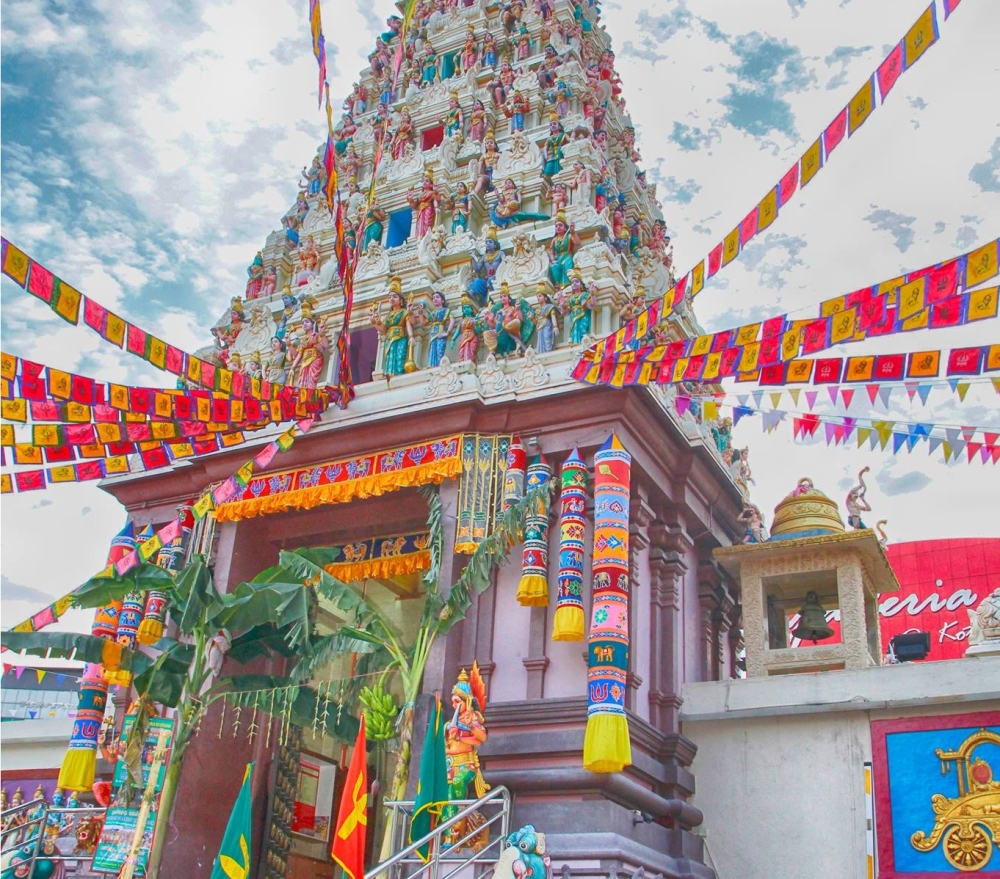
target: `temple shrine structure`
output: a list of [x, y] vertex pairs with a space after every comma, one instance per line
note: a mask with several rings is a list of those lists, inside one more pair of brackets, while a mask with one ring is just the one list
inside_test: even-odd
[[[488, 692], [488, 740], [480, 750], [484, 778], [514, 793], [514, 827], [534, 821], [574, 876], [644, 870], [670, 877], [706, 877], [691, 767], [697, 748], [679, 729], [683, 683], [730, 678], [735, 673], [739, 640], [739, 596], [711, 554], [743, 536], [740, 514], [749, 476], [747, 457], [730, 447], [730, 419], [703, 420], [697, 406], [678, 417], [673, 388], [589, 389], [569, 377], [584, 348], [634, 315], [672, 284], [671, 247], [655, 188], [641, 169], [633, 125], [621, 97], [611, 44], [593, 5], [567, 0], [418, 3], [396, 88], [391, 85], [398, 19], [377, 43], [336, 130], [346, 240], [358, 251], [349, 334], [355, 397], [344, 411], [333, 410], [199, 529], [195, 541], [211, 560], [218, 589], [231, 589], [276, 563], [283, 548], [345, 546], [348, 562], [382, 558], [362, 587], [406, 632], [419, 618], [427, 505], [418, 486], [439, 483], [447, 533], [439, 582], [453, 583], [495, 522], [512, 443], [547, 463], [557, 486], [561, 466], [575, 451], [587, 465], [612, 433], [631, 456], [631, 485], [627, 496], [629, 629], [630, 643], [622, 698], [631, 731], [631, 764], [619, 772], [593, 773], [582, 766], [588, 687], [587, 642], [552, 641], [559, 553], [558, 490], [550, 507], [548, 597], [530, 607], [518, 603], [521, 546], [429, 657], [418, 710], [411, 790], [432, 693], [449, 693], [461, 670], [477, 664]], [[248, 269], [249, 281], [213, 328], [214, 342], [197, 355], [255, 377], [312, 387], [337, 384], [336, 335], [344, 320], [344, 292], [335, 255], [336, 227], [324, 200], [325, 175], [319, 154], [304, 171], [301, 193]], [[199, 876], [218, 849], [228, 803], [246, 761], [256, 759], [255, 818], [270, 849], [261, 854], [261, 876], [334, 875], [323, 844], [276, 830], [279, 769], [292, 745], [204, 733], [220, 720], [211, 712], [188, 758], [173, 822], [185, 845], [171, 845], [161, 876]], [[245, 448], [106, 483], [137, 523], [168, 521], [181, 503], [231, 472]], [[683, 306], [648, 333], [669, 341], [700, 333], [693, 311]], [[589, 615], [593, 483], [587, 494], [583, 605]], [[340, 757], [346, 742], [313, 739], [306, 729], [304, 751]], [[319, 618], [333, 629], [338, 619], [320, 601]]]

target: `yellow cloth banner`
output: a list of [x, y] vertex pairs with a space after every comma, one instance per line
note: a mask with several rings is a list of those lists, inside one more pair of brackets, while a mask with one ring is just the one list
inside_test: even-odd
[[776, 218], [778, 210], [778, 191], [776, 186], [760, 201], [758, 215], [758, 233], [767, 228]]
[[804, 187], [809, 183], [822, 167], [822, 138], [818, 138], [804, 153], [801, 158], [801, 186]]
[[849, 136], [853, 135], [864, 123], [875, 107], [875, 81], [873, 75], [853, 97], [848, 106], [848, 132]]

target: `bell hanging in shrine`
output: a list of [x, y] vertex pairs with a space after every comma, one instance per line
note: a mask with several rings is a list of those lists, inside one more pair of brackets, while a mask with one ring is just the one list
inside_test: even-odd
[[814, 643], [831, 637], [833, 633], [826, 620], [825, 612], [819, 601], [818, 593], [811, 591], [806, 594], [804, 603], [800, 610], [800, 620], [791, 634], [802, 641], [810, 641]]

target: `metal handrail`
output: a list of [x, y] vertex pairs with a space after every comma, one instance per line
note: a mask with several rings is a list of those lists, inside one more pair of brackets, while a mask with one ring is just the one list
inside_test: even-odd
[[[432, 870], [436, 879], [448, 879], [469, 863], [480, 860], [480, 854], [506, 839], [506, 822], [509, 816], [511, 799], [509, 790], [503, 786], [498, 786], [479, 799], [472, 802], [456, 814], [421, 838], [411, 843], [365, 874], [364, 879], [373, 879], [404, 863], [412, 863], [418, 859], [413, 857], [423, 847], [433, 844], [431, 858], [412, 876], [416, 876], [427, 870]], [[503, 805], [501, 812], [470, 832], [451, 848], [456, 851], [474, 836], [500, 818], [505, 827], [499, 838], [491, 842], [482, 850], [466, 858], [444, 877], [440, 876], [441, 846], [441, 835], [483, 807], [499, 800]], [[383, 804], [389, 809], [412, 804], [408, 801], [390, 801]]]
[[[9, 816], [27, 812], [38, 806], [42, 806], [42, 812], [38, 817], [30, 818], [23, 823], [3, 830], [0, 842], [0, 854], [6, 855], [29, 846], [32, 850], [28, 879], [34, 876], [36, 864], [40, 860], [56, 862], [76, 862], [87, 859], [89, 855], [85, 853], [64, 854], [56, 852], [46, 854], [42, 850], [50, 815], [58, 813], [67, 813], [80, 814], [88, 817], [107, 813], [107, 809], [103, 807], [80, 806], [74, 807], [65, 806], [59, 807], [49, 805], [44, 799], [38, 798], [3, 811], [0, 815], [0, 823]], [[18, 838], [8, 845], [9, 838], [16, 835]], [[33, 833], [25, 832], [37, 825]]]

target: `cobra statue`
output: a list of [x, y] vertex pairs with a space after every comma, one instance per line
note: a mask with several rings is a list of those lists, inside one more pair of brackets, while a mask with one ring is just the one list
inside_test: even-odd
[[545, 850], [545, 836], [529, 824], [509, 835], [505, 842], [494, 871], [494, 879], [549, 879], [551, 861]]

